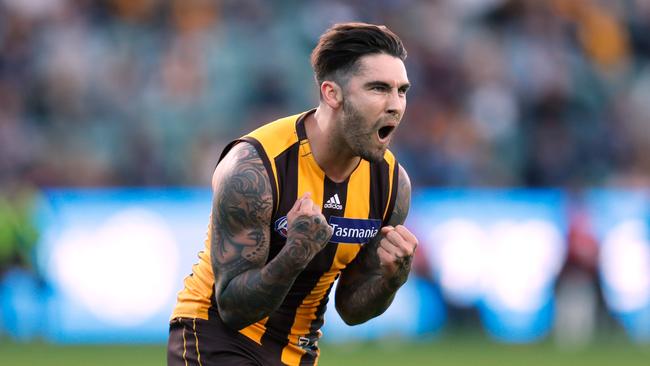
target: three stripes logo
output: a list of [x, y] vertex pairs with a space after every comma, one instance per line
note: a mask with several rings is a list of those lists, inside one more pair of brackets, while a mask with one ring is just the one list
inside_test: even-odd
[[334, 194], [323, 206], [323, 208], [327, 208], [332, 209], [341, 210], [344, 208], [343, 207], [340, 201], [338, 194]]

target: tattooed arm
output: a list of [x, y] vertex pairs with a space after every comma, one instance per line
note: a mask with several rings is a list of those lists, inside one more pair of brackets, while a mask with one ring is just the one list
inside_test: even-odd
[[213, 176], [213, 198], [211, 231], [211, 258], [215, 281], [215, 293], [219, 313], [223, 321], [233, 329], [240, 329], [264, 318], [279, 307], [298, 275], [327, 242], [331, 235], [331, 229], [318, 209], [307, 195], [299, 198], [288, 214], [288, 231], [286, 244], [273, 260], [266, 264], [269, 252], [270, 224], [273, 208], [271, 181], [255, 148], [250, 143], [238, 143], [217, 167]]
[[396, 201], [394, 210], [387, 226], [382, 228], [381, 233], [363, 247], [355, 259], [341, 274], [337, 287], [335, 302], [337, 311], [348, 325], [360, 324], [383, 313], [390, 305], [398, 288], [406, 282], [410, 269], [412, 257], [417, 245], [417, 239], [402, 225], [406, 218], [410, 204], [411, 187], [409, 179], [404, 169], [400, 166]]

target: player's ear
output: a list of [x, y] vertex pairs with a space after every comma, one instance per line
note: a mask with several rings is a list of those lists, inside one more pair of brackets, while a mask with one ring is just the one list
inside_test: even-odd
[[341, 106], [343, 99], [343, 91], [341, 87], [337, 83], [333, 81], [323, 81], [320, 87], [320, 91], [324, 102], [329, 105], [333, 109], [337, 109]]

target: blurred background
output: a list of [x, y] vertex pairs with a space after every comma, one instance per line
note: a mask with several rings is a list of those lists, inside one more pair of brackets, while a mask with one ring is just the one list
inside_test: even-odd
[[12, 364], [163, 364], [168, 320], [177, 293], [203, 245], [210, 207], [209, 179], [225, 143], [271, 120], [316, 107], [319, 98], [308, 59], [320, 33], [336, 22], [357, 20], [386, 25], [402, 37], [408, 51], [406, 64], [411, 84], [407, 112], [391, 148], [410, 175], [415, 190], [408, 225], [421, 238], [412, 276], [386, 314], [359, 327], [347, 327], [329, 307], [321, 364], [500, 364], [646, 364], [650, 353], [650, 0], [435, 0], [273, 1], [251, 0], [0, 0], [0, 354]]

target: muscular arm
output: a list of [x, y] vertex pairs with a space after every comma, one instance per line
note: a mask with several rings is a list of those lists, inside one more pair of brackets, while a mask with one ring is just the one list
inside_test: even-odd
[[215, 279], [215, 292], [220, 316], [227, 325], [234, 329], [241, 329], [264, 318], [279, 307], [297, 276], [320, 249], [314, 243], [314, 237], [323, 236], [321, 225], [308, 215], [298, 215], [289, 223], [287, 243], [274, 259], [265, 265], [269, 252], [270, 224], [273, 208], [271, 181], [258, 154], [253, 146], [247, 143], [239, 143], [228, 154], [215, 170], [212, 183], [214, 192], [212, 210], [211, 260]]
[[[412, 254], [396, 260], [390, 268], [381, 262], [378, 251], [381, 239], [385, 237], [383, 231], [362, 248], [355, 260], [342, 272], [338, 282], [335, 301], [337, 311], [348, 325], [360, 324], [383, 313], [390, 305], [398, 288], [407, 280], [411, 264]], [[410, 181], [404, 170], [400, 165], [397, 194], [394, 210], [388, 225], [395, 226], [403, 224], [409, 211], [411, 190]]]

